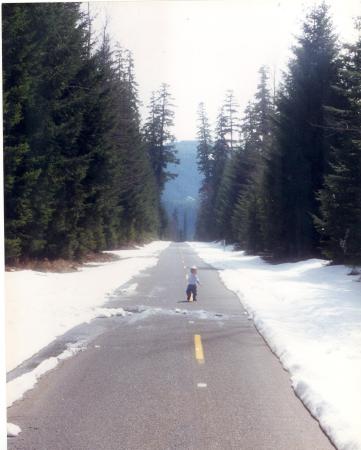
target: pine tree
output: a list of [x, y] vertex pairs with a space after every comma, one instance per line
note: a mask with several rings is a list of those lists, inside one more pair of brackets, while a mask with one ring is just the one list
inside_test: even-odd
[[161, 88], [156, 92], [153, 93], [151, 99], [149, 107], [149, 115], [145, 124], [144, 131], [145, 140], [158, 187], [160, 193], [162, 193], [166, 182], [176, 176], [167, 170], [168, 164], [176, 164], [179, 162], [176, 157], [176, 151], [174, 145], [175, 139], [171, 131], [174, 124], [174, 116], [172, 100], [168, 85], [162, 84]]
[[[22, 148], [27, 149], [27, 160], [22, 170], [26, 180], [14, 187], [11, 194], [7, 188], [5, 194], [7, 234], [11, 240], [10, 226], [15, 226], [16, 234], [21, 239], [21, 254], [40, 256], [47, 252], [48, 227], [56, 218], [56, 210], [61, 198], [73, 201], [74, 205], [68, 207], [63, 222], [63, 235], [68, 240], [70, 254], [73, 239], [72, 228], [78, 214], [77, 208], [82, 202], [82, 191], [78, 190], [79, 180], [84, 176], [85, 168], [83, 163], [86, 156], [79, 153], [76, 143], [82, 121], [82, 109], [83, 91], [77, 89], [78, 82], [81, 77], [83, 67], [85, 43], [87, 39], [86, 28], [78, 4], [67, 4], [9, 5], [9, 18], [14, 7], [27, 25], [27, 29], [20, 30], [15, 27], [14, 41], [19, 36], [31, 45], [17, 48], [15, 52], [11, 40], [4, 43], [6, 62], [4, 72], [15, 70], [22, 77], [31, 73], [28, 95], [20, 100], [19, 109], [22, 110], [21, 124], [26, 143]], [[17, 82], [5, 74], [9, 84], [4, 90], [16, 88]], [[5, 151], [5, 170], [8, 161], [12, 159], [13, 153], [9, 149]], [[9, 140], [21, 135], [16, 129], [11, 133], [7, 132]], [[23, 50], [28, 51], [31, 46], [35, 50], [23, 59]], [[13, 105], [13, 97], [8, 96], [6, 101], [10, 102], [9, 111]], [[67, 189], [59, 193], [58, 188], [66, 184], [68, 180]], [[19, 69], [18, 64], [21, 60], [28, 65]], [[16, 215], [26, 216], [25, 220], [17, 220]], [[16, 197], [12, 203], [11, 195]], [[19, 183], [20, 177], [15, 177]], [[11, 259], [11, 253], [6, 255]]]
[[228, 90], [224, 102], [223, 107], [223, 111], [226, 121], [225, 129], [227, 142], [231, 155], [234, 150], [238, 149], [239, 145], [239, 133], [240, 129], [238, 105], [235, 99], [234, 94], [232, 90]]
[[316, 225], [323, 238], [322, 244], [324, 255], [339, 263], [357, 264], [361, 262], [361, 113], [361, 32], [357, 41], [354, 45], [346, 45], [346, 53], [343, 58], [343, 64], [340, 81], [335, 88], [343, 100], [343, 104], [337, 108], [333, 107], [327, 108], [328, 115], [326, 129], [335, 136], [335, 143], [332, 149], [331, 160], [331, 171], [326, 175], [324, 186], [319, 195], [321, 206], [321, 213], [320, 218], [316, 218]]
[[26, 232], [27, 225], [32, 221], [33, 216], [31, 195], [36, 187], [40, 172], [36, 159], [31, 151], [26, 122], [29, 110], [34, 103], [34, 91], [38, 83], [38, 78], [36, 72], [40, 68], [41, 51], [39, 44], [35, 37], [36, 31], [33, 24], [29, 5], [13, 4], [2, 4], [3, 51], [3, 102], [4, 124], [4, 196], [5, 218], [5, 252], [7, 260], [13, 260], [18, 258], [23, 254], [25, 242], [29, 238]]
[[265, 161], [268, 157], [272, 140], [272, 124], [271, 119], [273, 115], [272, 102], [268, 84], [268, 72], [266, 67], [262, 66], [259, 71], [260, 79], [254, 99], [246, 108], [241, 128], [242, 136], [242, 163], [239, 167], [237, 179], [243, 180], [238, 187], [236, 200], [232, 217], [232, 228], [234, 239], [249, 253], [258, 253], [264, 250], [264, 211], [265, 207], [263, 199], [262, 184], [265, 168]]
[[126, 234], [122, 240], [132, 241], [156, 234], [159, 226], [158, 207], [158, 199], [154, 176], [151, 169], [149, 156], [143, 143], [140, 127], [139, 105], [137, 85], [134, 72], [134, 62], [131, 52], [118, 46], [116, 54], [117, 101], [117, 129], [115, 139], [123, 156], [122, 160], [123, 174], [121, 181], [123, 188], [120, 197], [120, 202], [126, 221]]
[[[216, 233], [221, 239], [233, 240], [232, 229], [229, 225], [239, 189], [239, 185], [242, 181], [237, 174], [237, 168], [242, 158], [240, 148], [240, 130], [238, 106], [234, 97], [233, 91], [228, 90], [226, 96], [219, 119], [218, 125], [219, 135], [223, 140], [219, 140], [220, 146], [215, 147], [215, 160], [217, 169], [217, 161], [219, 164], [218, 174], [220, 174], [219, 181], [215, 179], [215, 190], [216, 194], [214, 203], [215, 217]], [[221, 145], [225, 144], [225, 148]]]
[[226, 162], [230, 156], [230, 149], [228, 143], [227, 136], [228, 130], [227, 117], [224, 112], [224, 108], [222, 107], [218, 115], [216, 127], [215, 132], [215, 138], [213, 150], [213, 163], [212, 184], [214, 187], [215, 194], [220, 184], [226, 164]]
[[198, 130], [197, 135], [198, 139], [197, 152], [197, 158], [198, 168], [200, 172], [203, 176], [203, 187], [209, 184], [212, 176], [213, 168], [213, 146], [210, 126], [208, 117], [206, 112], [204, 103], [200, 103], [198, 111]]
[[213, 144], [210, 126], [204, 103], [200, 103], [198, 111], [198, 130], [197, 135], [198, 139], [197, 152], [197, 157], [198, 169], [202, 176], [202, 182], [200, 190], [200, 205], [197, 217], [196, 232], [197, 237], [201, 239], [211, 239], [211, 236], [209, 232], [209, 224], [211, 220], [212, 209], [213, 189], [212, 178], [213, 180], [214, 165]]
[[148, 108], [149, 114], [143, 129], [143, 138], [146, 150], [149, 156], [152, 172], [154, 176], [156, 188], [159, 220], [159, 226], [158, 233], [161, 237], [165, 234], [168, 223], [167, 214], [161, 202], [161, 198], [166, 182], [176, 177], [176, 174], [169, 171], [169, 165], [180, 163], [176, 156], [176, 150], [174, 144], [175, 138], [171, 131], [174, 124], [174, 114], [172, 100], [168, 85], [162, 84], [161, 88], [157, 91], [152, 93], [150, 103]]
[[[309, 12], [303, 26], [303, 33], [298, 39], [298, 44], [294, 49], [294, 57], [289, 66], [289, 71], [277, 102], [278, 110], [277, 126], [275, 132], [276, 144], [271, 156], [272, 160], [267, 170], [268, 179], [265, 184], [269, 190], [266, 195], [272, 207], [267, 209], [266, 223], [269, 230], [265, 233], [270, 236], [270, 230], [277, 230], [276, 234], [267, 244], [270, 251], [277, 257], [296, 258], [306, 257], [316, 252], [319, 245], [319, 237], [312, 220], [312, 215], [317, 214], [319, 207], [316, 196], [317, 191], [321, 188], [329, 159], [332, 137], [325, 133], [325, 105], [335, 106], [339, 100], [332, 87], [338, 80], [338, 64], [337, 60], [338, 50], [327, 6], [323, 4]], [[279, 170], [274, 188], [270, 179], [275, 176], [271, 170], [271, 165]]]
[[[198, 236], [208, 239], [225, 238], [231, 239], [229, 223], [234, 199], [237, 193], [237, 180], [234, 179], [234, 171], [233, 167], [237, 159], [239, 140], [239, 126], [237, 105], [232, 91], [228, 91], [224, 103], [219, 112], [215, 133], [215, 141], [213, 145], [213, 149], [207, 151], [208, 163], [202, 163], [207, 168], [209, 176], [205, 177], [201, 192], [201, 205], [198, 219], [197, 232]], [[210, 134], [209, 129], [205, 132], [201, 121], [199, 132], [200, 137]], [[200, 141], [203, 147], [205, 145]]]
[[124, 50], [114, 53], [105, 31], [99, 49], [92, 36], [90, 15], [81, 12], [80, 5], [75, 3], [11, 4], [3, 6], [3, 23], [5, 35], [3, 42], [4, 66], [4, 148], [6, 257], [7, 261], [30, 257], [67, 258], [80, 258], [87, 253], [117, 246], [134, 239], [141, 240], [156, 235], [162, 219], [157, 185], [140, 129], [139, 108], [132, 55]]
[[220, 188], [227, 162], [230, 156], [228, 143], [227, 140], [227, 118], [224, 112], [223, 108], [221, 108], [217, 120], [215, 134], [215, 138], [212, 155], [212, 174], [209, 185], [207, 200], [205, 204], [206, 209], [206, 213], [205, 217], [206, 221], [205, 226], [207, 230], [207, 234], [210, 239], [214, 239], [218, 238], [220, 225], [217, 222], [216, 217], [217, 205], [221, 203]]
[[124, 213], [119, 198], [124, 192], [124, 160], [122, 151], [116, 138], [119, 124], [118, 117], [118, 100], [117, 93], [119, 89], [117, 82], [116, 66], [109, 38], [104, 28], [101, 44], [89, 61], [91, 68], [88, 73], [88, 78], [84, 87], [89, 94], [85, 108], [82, 135], [81, 146], [88, 149], [89, 163], [86, 176], [82, 182], [87, 193], [84, 206], [84, 214], [80, 221], [80, 232], [79, 241], [81, 245], [80, 253], [92, 250], [98, 251], [107, 248], [112, 248], [125, 240], [125, 233], [122, 217]]
[[41, 151], [46, 165], [44, 171], [44, 183], [38, 191], [39, 195], [38, 204], [43, 197], [42, 192], [49, 189], [53, 191], [53, 213], [46, 232], [46, 245], [44, 249], [47, 256], [53, 257], [76, 258], [80, 257], [88, 246], [84, 238], [82, 221], [86, 213], [86, 199], [88, 194], [84, 184], [91, 156], [89, 146], [81, 145], [84, 140], [83, 125], [89, 94], [88, 62], [89, 58], [89, 42], [87, 17], [80, 11], [79, 4], [50, 4], [42, 9], [37, 27], [44, 34], [41, 38], [44, 42], [44, 65], [46, 71], [42, 78], [42, 83], [38, 102], [40, 106], [33, 120], [45, 126], [38, 130], [33, 146]]

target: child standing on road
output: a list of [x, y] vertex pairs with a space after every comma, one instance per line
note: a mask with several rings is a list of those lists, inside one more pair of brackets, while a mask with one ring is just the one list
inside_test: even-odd
[[193, 301], [197, 301], [197, 284], [200, 284], [199, 277], [198, 279], [197, 273], [197, 269], [194, 265], [190, 270], [190, 274], [188, 276], [188, 285], [186, 291], [187, 296], [187, 300], [190, 301], [191, 295], [193, 295]]

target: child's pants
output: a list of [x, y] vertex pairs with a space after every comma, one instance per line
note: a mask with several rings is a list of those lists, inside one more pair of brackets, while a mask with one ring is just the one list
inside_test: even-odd
[[193, 296], [193, 301], [196, 301], [197, 293], [197, 285], [193, 284], [189, 284], [186, 291], [187, 296], [187, 300], [189, 301], [192, 293]]

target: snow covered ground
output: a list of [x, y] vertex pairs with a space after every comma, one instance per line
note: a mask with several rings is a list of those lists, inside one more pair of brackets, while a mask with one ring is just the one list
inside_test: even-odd
[[[120, 257], [119, 261], [95, 264], [89, 264], [77, 272], [67, 273], [49, 273], [26, 270], [5, 273], [6, 311], [6, 362], [8, 372], [49, 344], [57, 337], [80, 323], [87, 322], [97, 317], [124, 314], [122, 309], [106, 309], [102, 307], [113, 291], [130, 280], [141, 271], [157, 264], [160, 252], [168, 246], [170, 242], [154, 242], [141, 248], [111, 252]], [[7, 388], [7, 402], [8, 406], [23, 395], [25, 391], [31, 388], [42, 374], [55, 367], [59, 361], [71, 356], [82, 349], [75, 346], [71, 347], [60, 355], [45, 361], [30, 373], [25, 374], [8, 383]], [[127, 291], [134, 290], [137, 286], [131, 285]]]
[[326, 261], [315, 259], [294, 263], [271, 265], [264, 262], [257, 256], [245, 256], [243, 252], [234, 252], [228, 247], [225, 252], [218, 244], [190, 243], [204, 261], [219, 269], [220, 276], [227, 287], [237, 293], [244, 306], [258, 329], [290, 374], [294, 390], [314, 416], [318, 419], [322, 427], [337, 447], [343, 450], [361, 450], [361, 283], [356, 282], [357, 277], [347, 276], [349, 269], [343, 266], [328, 266]]

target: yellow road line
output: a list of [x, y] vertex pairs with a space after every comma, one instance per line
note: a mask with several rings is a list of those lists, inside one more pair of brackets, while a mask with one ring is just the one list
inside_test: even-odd
[[199, 363], [204, 363], [204, 355], [202, 343], [200, 335], [194, 335], [195, 354], [195, 357]]

